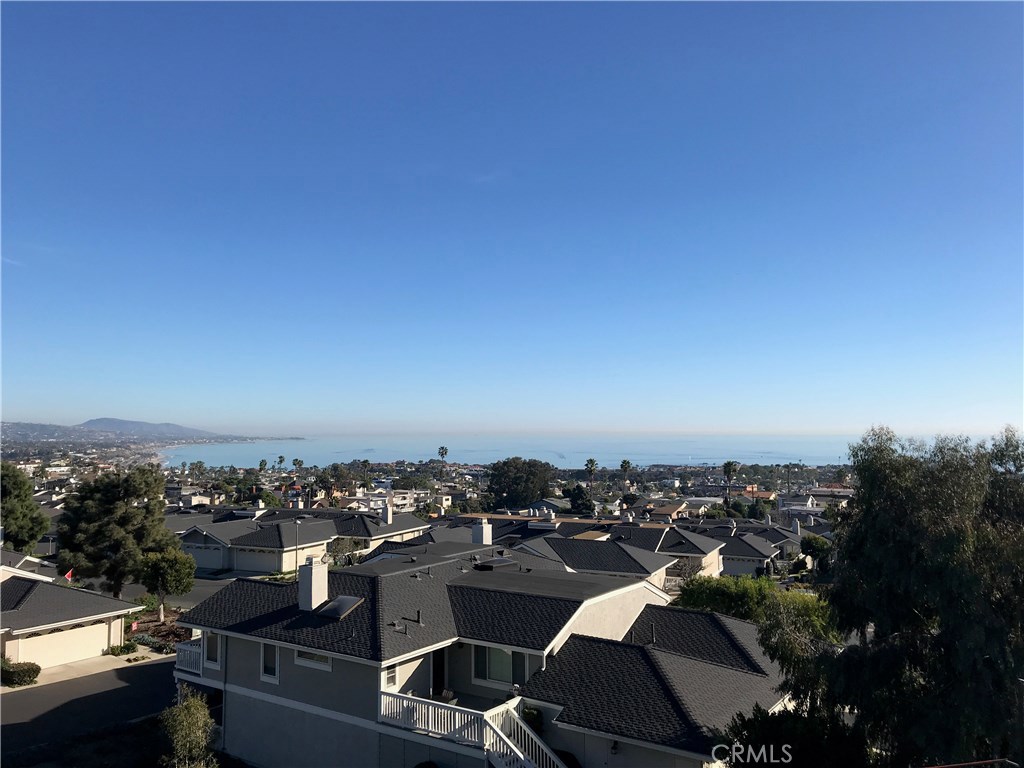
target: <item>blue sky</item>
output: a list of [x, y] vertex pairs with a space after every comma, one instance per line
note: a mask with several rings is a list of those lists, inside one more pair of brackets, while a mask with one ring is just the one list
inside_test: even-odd
[[561, 431], [857, 433], [875, 423], [922, 435], [946, 430], [990, 434], [1006, 423], [1022, 425], [1024, 353], [1022, 5], [1006, 3], [721, 4], [5, 3], [2, 9], [3, 419], [71, 424], [99, 416], [174, 422], [227, 432], [311, 434], [348, 431]]

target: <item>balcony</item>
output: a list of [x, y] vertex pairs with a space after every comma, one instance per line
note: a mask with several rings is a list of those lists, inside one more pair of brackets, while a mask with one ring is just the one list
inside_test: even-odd
[[488, 757], [489, 763], [497, 768], [524, 768], [529, 765], [538, 768], [565, 768], [564, 764], [526, 724], [517, 713], [522, 700], [517, 697], [484, 712], [402, 694], [381, 692], [379, 722], [457, 743], [483, 749]]
[[202, 645], [201, 640], [194, 640], [176, 644], [176, 656], [175, 669], [191, 673], [198, 675], [202, 675]]

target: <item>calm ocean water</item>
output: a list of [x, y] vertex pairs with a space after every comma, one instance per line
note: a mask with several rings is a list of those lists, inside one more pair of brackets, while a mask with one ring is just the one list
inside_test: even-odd
[[387, 462], [401, 459], [416, 461], [437, 458], [438, 447], [443, 444], [449, 448], [447, 461], [466, 464], [485, 464], [513, 456], [540, 459], [561, 468], [582, 468], [588, 458], [595, 458], [601, 467], [617, 468], [623, 459], [629, 459], [635, 467], [656, 464], [720, 464], [728, 459], [750, 464], [779, 464], [793, 462], [815, 465], [845, 463], [848, 458], [848, 446], [860, 436], [795, 436], [739, 435], [627, 436], [573, 435], [536, 437], [488, 435], [466, 435], [437, 438], [370, 435], [348, 435], [297, 440], [272, 440], [247, 443], [188, 445], [165, 449], [161, 454], [165, 463], [172, 465], [202, 461], [208, 466], [254, 467], [264, 458], [272, 465], [281, 454], [290, 469], [293, 458], [301, 459], [307, 467], [367, 459], [374, 462]]

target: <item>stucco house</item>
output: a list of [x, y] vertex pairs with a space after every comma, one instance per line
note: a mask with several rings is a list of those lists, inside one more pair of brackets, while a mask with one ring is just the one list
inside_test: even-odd
[[[186, 613], [178, 622], [201, 633], [200, 638], [178, 646], [175, 679], [207, 694], [219, 726], [222, 749], [259, 768], [319, 766], [357, 760], [360, 766], [414, 767], [429, 760], [441, 768], [500, 766], [505, 768], [630, 765], [694, 768], [715, 764], [705, 738], [708, 726], [722, 721], [734, 692], [739, 710], [757, 703], [769, 708], [780, 705], [777, 671], [748, 645], [754, 634], [744, 623], [718, 618], [666, 618], [645, 612], [667, 605], [668, 595], [645, 579], [566, 572], [537, 566], [544, 558], [507, 549], [481, 550], [480, 535], [473, 555], [457, 542], [418, 545], [422, 553], [389, 552], [375, 562], [333, 571], [317, 561], [300, 566], [298, 583], [274, 583], [240, 578]], [[618, 676], [644, 671], [639, 694], [683, 685], [662, 715], [665, 732], [687, 734], [686, 740], [638, 729], [624, 736], [622, 723], [592, 722], [581, 727], [578, 707], [611, 707], [628, 724], [639, 717], [614, 698], [615, 688], [598, 684], [594, 697], [582, 690], [631, 653], [639, 659]], [[543, 710], [546, 728], [540, 736], [522, 719], [525, 706]], [[730, 685], [702, 711], [705, 687]], [[615, 649], [604, 656], [591, 652], [589, 667], [581, 662], [592, 646]], [[699, 671], [699, 687], [685, 677]], [[689, 639], [691, 626], [699, 626], [700, 634]]]
[[44, 668], [100, 656], [112, 646], [122, 644], [124, 640], [124, 619], [131, 612], [142, 610], [141, 606], [87, 591], [58, 585], [37, 574], [24, 575], [5, 572], [0, 577], [0, 652], [15, 662], [33, 662]]

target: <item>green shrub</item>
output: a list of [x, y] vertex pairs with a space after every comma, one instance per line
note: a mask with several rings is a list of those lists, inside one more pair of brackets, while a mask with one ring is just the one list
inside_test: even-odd
[[157, 611], [159, 607], [159, 598], [151, 594], [147, 593], [135, 599], [135, 602], [145, 607], [148, 612]]
[[0, 679], [4, 685], [12, 687], [27, 685], [35, 682], [41, 670], [40, 665], [30, 662], [11, 663], [5, 656], [3, 667], [0, 671]]
[[136, 652], [138, 648], [138, 644], [134, 641], [131, 640], [121, 645], [112, 645], [109, 650], [109, 654], [113, 656], [121, 656]]

